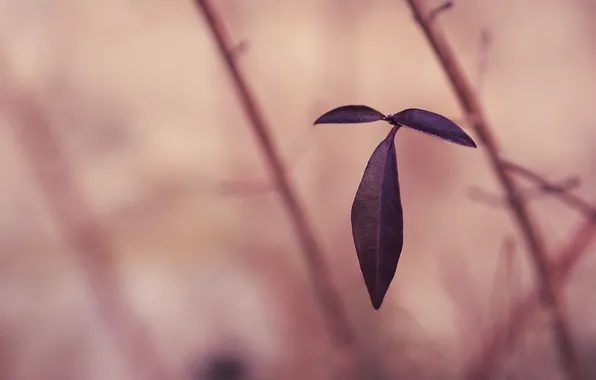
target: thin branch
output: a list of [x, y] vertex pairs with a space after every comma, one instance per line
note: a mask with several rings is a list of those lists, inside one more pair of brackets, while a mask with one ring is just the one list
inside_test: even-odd
[[570, 272], [581, 258], [586, 250], [593, 242], [596, 238], [596, 220], [590, 219], [584, 223], [568, 241], [568, 243], [562, 248], [560, 250], [556, 260], [553, 265], [554, 269], [554, 273], [560, 281], [566, 280], [569, 272]]
[[507, 207], [507, 201], [500, 196], [487, 191], [477, 186], [471, 186], [468, 190], [467, 194], [469, 199], [474, 202], [482, 204], [490, 207], [506, 209]]
[[468, 115], [473, 115], [473, 125], [481, 143], [485, 148], [491, 165], [508, 198], [511, 212], [516, 221], [531, 255], [541, 284], [543, 301], [552, 308], [554, 330], [561, 363], [564, 369], [568, 374], [570, 379], [583, 379], [580, 360], [572, 339], [569, 326], [562, 302], [558, 285], [549, 265], [545, 244], [539, 233], [535, 223], [521, 198], [517, 187], [500, 158], [498, 145], [492, 133], [492, 129], [484, 115], [484, 111], [475, 93], [456, 56], [441, 30], [429, 17], [428, 11], [424, 9], [421, 0], [407, 0], [409, 5], [433, 50], [450, 80], [461, 106]]
[[[514, 282], [514, 272], [517, 268], [514, 261], [516, 254], [515, 250], [516, 248], [514, 236], [506, 236], [503, 240], [496, 271], [495, 272], [490, 300], [489, 314], [493, 316], [501, 314], [503, 308], [507, 314], [510, 310], [511, 298], [512, 294], [516, 293], [512, 291], [517, 286], [517, 281]], [[505, 300], [503, 301], [504, 305], [500, 303], [499, 296], [504, 295]]]
[[429, 12], [429, 17], [432, 21], [433, 20], [440, 14], [452, 8], [454, 4], [452, 0], [445, 0], [440, 5], [433, 9]]
[[591, 218], [596, 218], [596, 208], [585, 201], [569, 192], [564, 188], [558, 185], [551, 184], [548, 180], [536, 173], [518, 164], [516, 164], [507, 160], [502, 160], [502, 161], [508, 170], [517, 174], [529, 180], [538, 184], [543, 189], [554, 194], [569, 206], [585, 214], [586, 217]]
[[230, 51], [233, 57], [237, 59], [238, 58], [243, 54], [247, 52], [250, 46], [248, 41], [246, 40], [242, 40], [234, 46], [232, 47]]
[[[490, 378], [491, 373], [493, 373], [499, 361], [507, 349], [519, 339], [533, 317], [540, 309], [540, 292], [536, 289], [532, 289], [524, 295], [518, 298], [507, 317], [493, 324], [493, 329], [484, 341], [483, 350], [469, 361], [470, 365], [463, 378], [470, 380]], [[553, 272], [558, 282], [563, 285], [567, 282], [572, 271], [586, 252], [587, 248], [596, 240], [596, 220], [588, 219], [576, 231], [560, 249], [555, 259], [550, 266], [554, 268]]]
[[545, 195], [551, 195], [557, 197], [562, 193], [568, 193], [574, 189], [580, 186], [581, 182], [579, 176], [571, 176], [560, 181], [556, 183], [549, 182], [551, 183], [539, 185], [535, 187], [524, 191], [524, 197], [527, 199]]
[[488, 67], [489, 60], [488, 59], [488, 55], [492, 41], [492, 35], [489, 30], [483, 29], [481, 35], [479, 50], [479, 54], [478, 69], [476, 81], [476, 93], [481, 94]]
[[281, 155], [270, 134], [270, 128], [267, 124], [263, 115], [252, 94], [246, 81], [237, 66], [231, 51], [231, 43], [221, 18], [208, 0], [194, 0], [196, 8], [203, 16], [215, 40], [218, 50], [232, 80], [242, 106], [249, 120], [250, 124], [268, 164], [276, 188], [280, 193], [285, 207], [290, 215], [300, 242], [320, 304], [327, 318], [328, 325], [336, 341], [341, 344], [352, 344], [354, 340], [354, 333], [349, 323], [341, 300], [333, 286], [329, 272], [311, 226], [295, 192]]
[[41, 108], [22, 94], [13, 97], [2, 104], [2, 108], [13, 121], [16, 137], [33, 172], [34, 177], [42, 191], [49, 209], [83, 269], [87, 273], [90, 287], [95, 300], [99, 315], [112, 330], [117, 347], [124, 348], [131, 360], [138, 375], [148, 379], [166, 379], [168, 376], [148, 333], [138, 317], [130, 308], [129, 303], [121, 295], [122, 288], [114, 267], [113, 259], [115, 255], [109, 234], [96, 219], [92, 213], [91, 208], [79, 189], [67, 159]]
[[448, 296], [455, 310], [454, 311], [459, 314], [457, 318], [458, 342], [461, 347], [465, 347], [469, 349], [471, 344], [477, 343], [477, 333], [470, 328], [470, 326], [477, 326], [482, 324], [484, 319], [481, 300], [478, 290], [467, 259], [463, 256], [454, 252], [448, 255], [439, 255], [442, 261], [440, 264], [440, 278], [442, 287]]
[[[552, 195], [556, 197], [563, 198], [571, 197], [577, 199], [577, 202], [570, 202], [564, 201], [581, 212], [588, 217], [592, 217], [594, 208], [590, 207], [588, 203], [568, 192], [580, 184], [578, 177], [571, 177], [561, 181], [560, 183], [553, 183], [547, 182], [543, 183], [539, 183], [537, 187], [521, 190], [520, 193], [525, 201], [527, 202], [531, 199], [541, 196]], [[484, 204], [491, 207], [502, 208], [508, 205], [507, 200], [500, 196], [487, 191], [477, 186], [471, 186], [468, 190], [468, 195], [469, 199], [475, 202]]]
[[[504, 242], [501, 258], [503, 262], [503, 266], [504, 278], [499, 279], [496, 275], [493, 289], [493, 293], [501, 289], [505, 297], [505, 307], [503, 307], [505, 316], [509, 317], [511, 314], [514, 294], [518, 294], [518, 290], [521, 282], [520, 278], [521, 274], [519, 268], [515, 250], [515, 241], [512, 237], [508, 237]], [[509, 328], [504, 335], [506, 344], [506, 350], [511, 351], [513, 350], [514, 346], [513, 340]], [[491, 313], [491, 315], [499, 315], [498, 311], [496, 311]]]

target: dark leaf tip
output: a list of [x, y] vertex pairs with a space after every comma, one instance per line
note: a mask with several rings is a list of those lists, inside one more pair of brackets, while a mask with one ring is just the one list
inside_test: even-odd
[[382, 304], [383, 300], [384, 297], [380, 297], [377, 299], [373, 299], [372, 301], [372, 305], [374, 309], [375, 310], [379, 310]]

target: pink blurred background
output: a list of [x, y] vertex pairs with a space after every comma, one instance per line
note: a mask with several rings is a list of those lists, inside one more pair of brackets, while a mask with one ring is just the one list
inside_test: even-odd
[[[80, 255], [65, 237], [36, 178], [18, 130], [27, 126], [8, 116], [15, 97], [36, 105], [69, 163], [75, 181], [98, 223], [106, 229], [119, 292], [141, 325], [159, 365], [171, 379], [208, 379], [199, 369], [221, 357], [244, 367], [242, 379], [344, 379], [342, 351], [331, 342], [289, 218], [270, 182], [269, 172], [204, 20], [189, 1], [148, 1], [0, 0], [0, 20], [0, 379], [141, 379], [137, 361], [99, 314]], [[494, 320], [508, 312], [509, 301], [535, 285], [532, 267], [507, 211], [470, 200], [471, 186], [499, 195], [500, 191], [483, 149], [466, 149], [404, 129], [396, 137], [405, 223], [405, 243], [396, 276], [382, 308], [375, 313], [370, 304], [353, 247], [349, 214], [353, 197], [370, 154], [389, 128], [382, 124], [311, 126], [318, 115], [343, 104], [367, 104], [387, 113], [413, 107], [435, 111], [455, 120], [474, 137], [443, 72], [404, 1], [374, 0], [275, 1], [215, 0], [234, 41], [245, 45], [237, 60], [262, 107], [318, 237], [369, 370], [378, 379], [459, 379]], [[554, 180], [579, 175], [582, 183], [576, 193], [595, 202], [596, 74], [596, 4], [593, 0], [460, 1], [439, 20], [470, 77], [474, 80], [505, 156]], [[545, 311], [499, 364], [494, 379], [562, 379]], [[596, 305], [593, 301], [595, 258], [588, 251], [564, 289], [574, 338], [588, 368], [596, 361]], [[531, 202], [550, 249], [560, 247], [583, 218], [549, 196]], [[514, 243], [508, 278], [499, 270], [506, 239]], [[483, 29], [492, 36], [488, 50], [482, 47]]]

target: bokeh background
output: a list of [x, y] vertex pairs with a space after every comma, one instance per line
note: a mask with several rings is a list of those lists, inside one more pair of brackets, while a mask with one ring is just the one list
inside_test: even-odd
[[[357, 334], [357, 349], [369, 374], [360, 378], [346, 370], [345, 349], [333, 345], [291, 223], [273, 186], [262, 155], [204, 20], [189, 1], [148, 1], [1, 0], [0, 11], [0, 378], [9, 380], [60, 379], [146, 379], [147, 368], [158, 368], [170, 379], [461, 379], [494, 321], [507, 314], [511, 301], [535, 285], [532, 266], [507, 209], [478, 202], [469, 195], [474, 186], [499, 197], [500, 191], [483, 149], [466, 149], [408, 130], [398, 132], [397, 149], [405, 217], [405, 244], [398, 271], [381, 310], [373, 311], [361, 277], [352, 240], [349, 214], [353, 197], [370, 154], [389, 129], [383, 124], [311, 126], [314, 119], [327, 110], [343, 104], [367, 104], [387, 113], [413, 107], [435, 111], [455, 120], [474, 137], [443, 72], [404, 0], [213, 1], [239, 48], [237, 60], [261, 106], [324, 251], [332, 278]], [[596, 3], [592, 0], [461, 0], [439, 17], [441, 24], [480, 95], [505, 156], [556, 181], [576, 175], [582, 179], [577, 194], [595, 202], [596, 74]], [[88, 210], [102, 230], [106, 257], [77, 249], [52, 205], [30, 150], [45, 143], [32, 124], [49, 129]], [[542, 312], [497, 366], [494, 379], [562, 379], [547, 313]], [[575, 341], [588, 368], [596, 363], [596, 305], [593, 301], [595, 258], [588, 250], [565, 287], [566, 305]], [[550, 197], [541, 197], [530, 204], [554, 253], [583, 218]], [[101, 305], [133, 317], [107, 319]], [[97, 288], [104, 286], [110, 295], [98, 303]]]

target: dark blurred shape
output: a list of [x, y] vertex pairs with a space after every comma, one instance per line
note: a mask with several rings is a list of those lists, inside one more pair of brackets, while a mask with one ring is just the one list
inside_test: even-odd
[[248, 366], [247, 362], [236, 354], [225, 353], [221, 354], [217, 354], [207, 359], [202, 363], [200, 365], [194, 377], [197, 380], [244, 380], [250, 378]]

